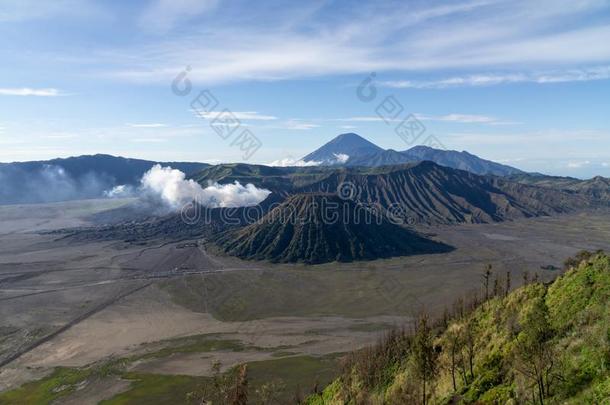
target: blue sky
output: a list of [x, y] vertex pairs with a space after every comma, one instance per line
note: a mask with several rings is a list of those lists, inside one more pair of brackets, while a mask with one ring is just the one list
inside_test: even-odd
[[[243, 151], [218, 135], [210, 125], [212, 115], [196, 116], [190, 106], [192, 98], [205, 88], [241, 122], [239, 131], [247, 129], [263, 144], [247, 161], [257, 163], [299, 158], [342, 132], [355, 132], [386, 148], [402, 150], [410, 147], [393, 131], [401, 119], [413, 113], [446, 148], [462, 150], [527, 170], [581, 177], [610, 174], [610, 1], [595, 0], [553, 0], [523, 1], [479, 0], [455, 2], [405, 1], [310, 1], [306, 2], [194, 0], [99, 1], [87, 0], [0, 0], [0, 161], [17, 161], [100, 153], [159, 160], [188, 160], [212, 162], [243, 161]], [[401, 115], [387, 123], [376, 114], [377, 106], [390, 95], [403, 107]], [[171, 82], [188, 65], [192, 91], [186, 97], [171, 93]], [[357, 86], [374, 71], [377, 99], [366, 103], [357, 97]]]

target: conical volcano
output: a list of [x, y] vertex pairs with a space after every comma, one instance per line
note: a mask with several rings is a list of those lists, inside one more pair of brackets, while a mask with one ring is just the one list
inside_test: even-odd
[[273, 209], [260, 220], [243, 228], [221, 234], [216, 238], [217, 245], [225, 252], [245, 259], [266, 260], [277, 262], [294, 262], [317, 263], [336, 261], [368, 260], [387, 257], [426, 253], [444, 252], [450, 250], [449, 246], [425, 238], [416, 233], [391, 222], [386, 218], [377, 214], [376, 210], [349, 200], [344, 200], [335, 195], [313, 193], [294, 195]]

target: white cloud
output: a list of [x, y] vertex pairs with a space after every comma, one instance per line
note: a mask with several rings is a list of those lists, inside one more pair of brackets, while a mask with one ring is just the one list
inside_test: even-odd
[[[332, 119], [334, 120], [333, 121], [356, 122], [385, 122], [383, 118], [376, 116], [352, 116], [354, 117]], [[391, 120], [390, 121], [402, 121], [402, 117], [401, 119]]]
[[64, 16], [82, 18], [94, 16], [98, 21], [101, 19], [106, 19], [110, 16], [105, 11], [100, 4], [96, 4], [94, 0], [58, 0], [50, 1], [28, 0], [4, 0], [0, 2], [0, 22], [8, 22], [10, 23], [64, 17]]
[[[474, 124], [483, 124], [498, 125], [515, 124], [515, 122], [504, 121], [490, 116], [470, 114], [463, 114], [453, 113], [439, 116], [417, 113], [413, 115], [418, 119], [424, 121], [437, 121], [463, 123]], [[393, 119], [386, 119], [376, 116], [354, 116], [354, 117], [331, 119], [331, 121], [358, 122], [402, 122], [404, 117]], [[347, 129], [356, 127], [347, 125]]]
[[69, 139], [73, 139], [78, 137], [78, 135], [74, 133], [61, 132], [57, 132], [55, 133], [47, 133], [43, 135], [41, 135], [41, 138], [46, 139], [56, 140]]
[[567, 165], [568, 168], [575, 169], [581, 168], [590, 164], [592, 163], [589, 161], [572, 161], [574, 162], [569, 162]]
[[332, 154], [335, 156], [336, 160], [337, 163], [342, 164], [346, 163], [348, 161], [349, 157], [349, 155], [343, 153], [339, 153], [337, 154]]
[[250, 125], [238, 122], [212, 122], [211, 121], [210, 126], [215, 127], [246, 127], [250, 126]]
[[426, 81], [411, 81], [407, 80], [397, 81], [385, 81], [379, 83], [383, 86], [394, 88], [401, 88], [438, 89], [456, 87], [475, 86], [487, 86], [505, 84], [529, 82], [542, 84], [547, 83], [555, 83], [579, 81], [605, 80], [610, 79], [610, 66], [599, 66], [580, 69], [569, 69], [561, 71], [557, 70], [542, 72], [501, 74], [480, 74], [464, 76], [459, 76], [442, 79]]
[[44, 88], [36, 89], [24, 87], [25, 88], [0, 88], [0, 95], [11, 96], [31, 96], [50, 97], [54, 97], [62, 95], [58, 89], [52, 88]]
[[[498, 147], [513, 147], [537, 153], [544, 151], [550, 154], [556, 154], [553, 148], [549, 148], [549, 144], [557, 147], [562, 144], [569, 145], [570, 149], [574, 150], [573, 143], [578, 144], [586, 143], [592, 145], [605, 144], [610, 138], [610, 133], [606, 131], [579, 130], [573, 131], [551, 130], [544, 130], [542, 131], [497, 133], [473, 132], [450, 132], [443, 134], [443, 139], [450, 140], [453, 144], [469, 146], [468, 147], [480, 145], [492, 145]], [[578, 160], [590, 160], [589, 155], [588, 157]]]
[[136, 138], [132, 139], [132, 142], [141, 143], [161, 143], [169, 141], [167, 140], [169, 139], [154, 137], [156, 138], [150, 137], [145, 137], [141, 138]]
[[419, 120], [426, 121], [432, 121], [451, 122], [469, 124], [478, 124], [501, 125], [508, 125], [517, 124], [517, 122], [507, 121], [503, 121], [491, 116], [470, 114], [464, 114], [453, 113], [439, 116], [434, 116], [422, 114], [414, 114]]
[[162, 34], [169, 30], [180, 21], [189, 19], [206, 12], [213, 10], [219, 2], [218, 0], [155, 0], [144, 12], [140, 17], [140, 26], [148, 32], [156, 32]]
[[321, 164], [321, 162], [315, 161], [307, 161], [299, 160], [289, 157], [273, 161], [268, 164], [269, 166], [284, 167], [296, 167], [317, 166]]
[[487, 123], [498, 122], [495, 118], [487, 116], [479, 115], [457, 114], [449, 114], [437, 118], [441, 121], [444, 121], [466, 123]]
[[[254, 111], [231, 111], [232, 116], [227, 113], [227, 117], [231, 116], [240, 120], [247, 120], [266, 121], [277, 120], [277, 117], [269, 115], [264, 115]], [[194, 110], [191, 110], [196, 116], [201, 118], [208, 119], [212, 120], [218, 116], [219, 112], [214, 111], [212, 112], [202, 112], [200, 113]]]
[[299, 120], [290, 120], [286, 122], [285, 122], [282, 127], [283, 128], [291, 130], [308, 130], [320, 127], [320, 125], [312, 123], [307, 122], [303, 122]]
[[[601, 22], [593, 24], [588, 16], [605, 14], [609, 8], [608, 2], [599, 0], [570, 1], [566, 0], [542, 0], [534, 2], [527, 0], [495, 1], [468, 1], [461, 4], [430, 5], [410, 2], [386, 4], [367, 3], [329, 18], [308, 18], [315, 12], [318, 17], [333, 12], [322, 3], [314, 5], [305, 4], [279, 10], [263, 4], [246, 15], [240, 14], [237, 25], [234, 7], [219, 7], [202, 24], [206, 29], [189, 31], [163, 42], [153, 42], [112, 53], [121, 62], [111, 76], [138, 82], [171, 81], [183, 67], [177, 61], [194, 61], [190, 79], [200, 83], [213, 83], [246, 80], [276, 80], [336, 74], [368, 73], [374, 71], [430, 72], [435, 69], [462, 68], [509, 71], [516, 69], [526, 72], [551, 64], [565, 66], [565, 70], [547, 76], [534, 74], [534, 79], [540, 82], [601, 79], [608, 75], [603, 68], [594, 67], [610, 61], [610, 26]], [[444, 83], [402, 82], [401, 86], [418, 86], [459, 85], [463, 83], [492, 83], [524, 80], [528, 73], [512, 73], [501, 77], [492, 75], [449, 79]], [[179, 11], [160, 12], [174, 22], [176, 15], [198, 15], [204, 12], [189, 6], [192, 0], [181, 0], [174, 8]], [[210, 10], [209, 2], [203, 2], [203, 10]], [[280, 19], [282, 24], [269, 24]]]
[[134, 128], [158, 128], [167, 127], [167, 125], [166, 124], [158, 123], [128, 123], [127, 126]]

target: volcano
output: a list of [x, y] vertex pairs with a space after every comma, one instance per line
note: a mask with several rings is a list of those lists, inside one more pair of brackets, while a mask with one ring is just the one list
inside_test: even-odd
[[293, 195], [272, 210], [260, 220], [243, 228], [222, 233], [216, 237], [215, 242], [225, 253], [245, 259], [268, 260], [275, 262], [290, 262], [319, 263], [337, 261], [367, 260], [415, 254], [447, 252], [451, 247], [424, 237], [391, 221], [377, 212], [374, 207], [358, 204], [353, 201], [344, 200], [334, 194], [313, 193]]

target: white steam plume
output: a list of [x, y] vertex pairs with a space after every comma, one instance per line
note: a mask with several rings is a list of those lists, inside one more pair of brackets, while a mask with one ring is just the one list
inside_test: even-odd
[[186, 180], [184, 172], [168, 167], [161, 167], [158, 163], [144, 174], [141, 180], [140, 191], [143, 197], [159, 201], [171, 209], [177, 209], [193, 201], [210, 208], [223, 207], [236, 207], [256, 205], [265, 199], [271, 192], [265, 189], [260, 189], [251, 184], [243, 186], [238, 182], [222, 185], [214, 182], [204, 188], [192, 180]]
[[333, 153], [336, 159], [336, 163], [338, 164], [342, 164], [346, 163], [349, 159], [349, 155], [343, 153], [339, 153], [337, 154]]
[[323, 162], [315, 161], [310, 161], [296, 160], [292, 158], [288, 157], [283, 159], [276, 160], [268, 164], [269, 166], [282, 167], [297, 167], [318, 166]]
[[349, 159], [349, 155], [342, 153], [333, 153], [334, 159], [329, 159], [321, 161], [316, 161], [312, 160], [308, 161], [301, 160], [297, 160], [290, 158], [290, 157], [274, 161], [268, 164], [269, 166], [284, 167], [304, 167], [311, 166], [328, 165], [345, 164]]

